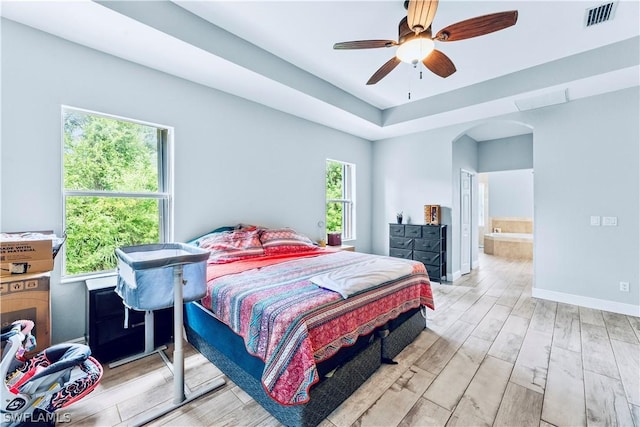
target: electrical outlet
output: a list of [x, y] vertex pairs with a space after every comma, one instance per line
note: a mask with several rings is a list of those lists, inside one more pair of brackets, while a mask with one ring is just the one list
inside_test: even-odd
[[605, 226], [617, 226], [617, 217], [613, 216], [609, 217], [607, 216], [603, 216], [602, 219], [602, 225]]
[[626, 282], [622, 281], [620, 282], [619, 283], [619, 288], [621, 292], [629, 292], [629, 282]]
[[591, 216], [590, 219], [590, 225], [593, 226], [600, 226], [600, 216]]

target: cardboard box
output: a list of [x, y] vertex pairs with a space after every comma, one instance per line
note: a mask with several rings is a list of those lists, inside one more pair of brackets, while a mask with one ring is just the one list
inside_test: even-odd
[[14, 321], [23, 319], [35, 321], [33, 334], [36, 338], [37, 347], [30, 354], [41, 351], [50, 346], [51, 341], [50, 334], [50, 273], [42, 274], [26, 274], [18, 276], [0, 277], [0, 318], [2, 329], [8, 326]]
[[[47, 272], [53, 270], [54, 264], [53, 247], [53, 243], [52, 239], [27, 240], [19, 237], [24, 233], [5, 233], [0, 240], [0, 276], [8, 276], [19, 274]], [[39, 232], [45, 234], [54, 234], [51, 232]]]

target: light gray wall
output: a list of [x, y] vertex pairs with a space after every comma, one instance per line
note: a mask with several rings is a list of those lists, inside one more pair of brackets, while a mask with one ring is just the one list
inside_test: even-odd
[[[460, 175], [462, 170], [472, 173], [471, 204], [472, 208], [471, 225], [471, 259], [472, 265], [477, 264], [478, 260], [478, 250], [479, 246], [478, 241], [478, 181], [477, 176], [479, 149], [477, 142], [468, 136], [464, 135], [453, 142], [452, 201], [452, 218], [451, 237], [452, 241], [461, 241], [461, 215], [460, 211], [461, 207]], [[451, 251], [451, 270], [452, 278], [458, 277], [460, 270], [461, 256], [460, 251]]]
[[[424, 204], [437, 204], [442, 206], [442, 223], [449, 224], [448, 233], [450, 233], [452, 192], [451, 188], [452, 150], [451, 141], [458, 135], [450, 129], [435, 131], [374, 142], [373, 165], [373, 214], [372, 249], [375, 254], [388, 255], [389, 241], [389, 223], [395, 222], [396, 211], [404, 211], [404, 223], [424, 224]], [[449, 251], [446, 256], [451, 257]]]
[[533, 180], [534, 172], [532, 169], [495, 172], [488, 173], [489, 217], [508, 217], [533, 218], [534, 206]]
[[483, 172], [504, 171], [508, 170], [529, 169], [533, 168], [533, 134], [522, 135], [478, 142], [478, 171]]
[[[529, 115], [529, 121], [534, 127], [534, 263], [536, 288], [639, 306], [640, 252], [640, 107], [639, 87], [532, 111]], [[618, 227], [590, 227], [590, 215], [618, 216]], [[630, 293], [619, 292], [619, 281], [630, 281]]]
[[[61, 104], [175, 127], [175, 241], [184, 241], [218, 226], [241, 222], [293, 227], [315, 239], [322, 237], [316, 223], [325, 217], [325, 160], [329, 158], [355, 163], [357, 174], [357, 250], [369, 251], [371, 246], [371, 174], [372, 148], [370, 142], [177, 78], [83, 47], [3, 19], [2, 24], [2, 63], [1, 230], [52, 229], [61, 234], [63, 225], [61, 189]], [[82, 336], [85, 330], [84, 283], [60, 283], [61, 260], [57, 260], [52, 278], [52, 340], [58, 342]]]
[[[639, 87], [616, 92], [531, 111], [514, 113], [494, 118], [519, 122], [533, 128], [533, 164], [528, 163], [525, 168], [534, 167], [534, 279], [536, 288], [572, 295], [640, 307], [640, 269], [638, 261], [640, 257], [640, 158], [639, 147], [640, 111]], [[417, 216], [423, 204], [430, 202], [451, 206], [453, 195], [452, 141], [479, 122], [470, 122], [374, 143], [373, 251], [377, 253], [388, 253], [388, 222], [392, 220], [394, 211], [401, 207]], [[618, 227], [589, 227], [589, 215], [618, 216]], [[630, 293], [618, 291], [619, 281], [630, 281]], [[452, 238], [447, 248], [454, 253], [459, 252], [459, 242]], [[484, 162], [479, 154], [479, 164]]]

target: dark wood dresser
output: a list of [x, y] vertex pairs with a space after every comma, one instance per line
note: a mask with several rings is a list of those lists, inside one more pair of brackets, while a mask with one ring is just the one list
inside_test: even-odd
[[438, 282], [446, 281], [446, 225], [434, 225], [390, 224], [389, 236], [389, 256], [414, 260], [422, 262], [427, 269], [430, 280]]

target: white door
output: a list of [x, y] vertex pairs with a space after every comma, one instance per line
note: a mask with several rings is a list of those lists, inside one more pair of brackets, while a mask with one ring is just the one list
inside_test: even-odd
[[465, 171], [461, 171], [460, 181], [461, 203], [461, 255], [460, 253], [461, 266], [460, 270], [462, 274], [468, 274], [471, 270], [471, 174]]

